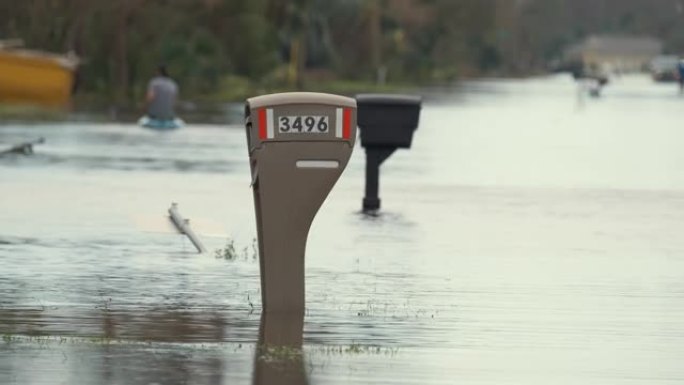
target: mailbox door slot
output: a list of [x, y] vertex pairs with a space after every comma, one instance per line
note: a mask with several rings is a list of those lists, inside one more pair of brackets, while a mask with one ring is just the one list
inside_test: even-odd
[[340, 162], [336, 160], [298, 160], [296, 163], [297, 168], [310, 169], [336, 169], [340, 167]]

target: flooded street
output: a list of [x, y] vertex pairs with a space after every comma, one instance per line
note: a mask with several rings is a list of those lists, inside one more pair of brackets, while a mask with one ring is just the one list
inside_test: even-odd
[[[45, 138], [32, 157], [0, 157], [0, 384], [650, 384], [684, 383], [684, 183], [684, 102], [673, 85], [656, 85], [643, 76], [618, 79], [605, 89], [604, 98], [580, 100], [569, 76], [538, 79], [468, 83], [457, 93], [427, 98], [411, 151], [399, 151], [383, 165], [381, 179], [382, 214], [376, 218], [360, 215], [364, 184], [365, 151], [357, 146], [348, 167], [317, 216], [309, 236], [306, 259], [307, 311], [303, 320], [261, 320], [259, 265], [253, 246], [256, 230], [244, 127], [192, 125], [176, 132], [158, 133], [130, 125], [76, 123], [70, 124], [0, 125], [0, 144]], [[199, 256], [189, 241], [174, 232], [166, 216], [173, 201], [211, 252]], [[270, 326], [303, 349], [262, 351]], [[231, 241], [236, 251], [234, 258], [214, 255]]]

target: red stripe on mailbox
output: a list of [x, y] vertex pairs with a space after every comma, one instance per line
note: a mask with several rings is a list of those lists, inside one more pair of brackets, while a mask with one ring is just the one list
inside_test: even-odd
[[265, 108], [262, 108], [258, 110], [259, 127], [259, 137], [262, 141], [263, 140], [267, 139], [267, 112]]
[[344, 109], [343, 118], [343, 138], [346, 139], [350, 139], [351, 133], [351, 117], [352, 112], [350, 108], [346, 108]]

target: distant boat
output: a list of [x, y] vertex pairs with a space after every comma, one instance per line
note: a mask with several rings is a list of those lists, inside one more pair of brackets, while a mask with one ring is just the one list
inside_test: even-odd
[[171, 119], [165, 120], [152, 118], [148, 116], [144, 116], [139, 119], [138, 123], [141, 127], [154, 129], [157, 130], [169, 130], [181, 128], [186, 124], [182, 119], [178, 118]]
[[78, 64], [78, 59], [72, 55], [58, 55], [40, 51], [17, 48], [22, 43], [14, 41], [0, 41], [0, 103], [38, 105], [52, 107], [64, 107], [68, 105], [71, 97], [74, 80], [74, 74]]

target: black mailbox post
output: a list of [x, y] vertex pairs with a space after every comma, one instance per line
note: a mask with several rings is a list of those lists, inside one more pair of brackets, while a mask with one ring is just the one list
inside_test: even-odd
[[358, 110], [357, 115], [357, 120], [360, 131], [361, 144], [366, 150], [367, 161], [366, 166], [366, 189], [363, 201], [363, 212], [374, 212], [380, 209], [379, 186], [379, 169], [382, 163], [394, 153], [398, 148], [410, 148], [412, 143], [413, 135], [418, 126], [422, 101], [420, 97], [404, 95], [368, 94], [363, 94], [356, 97]]

